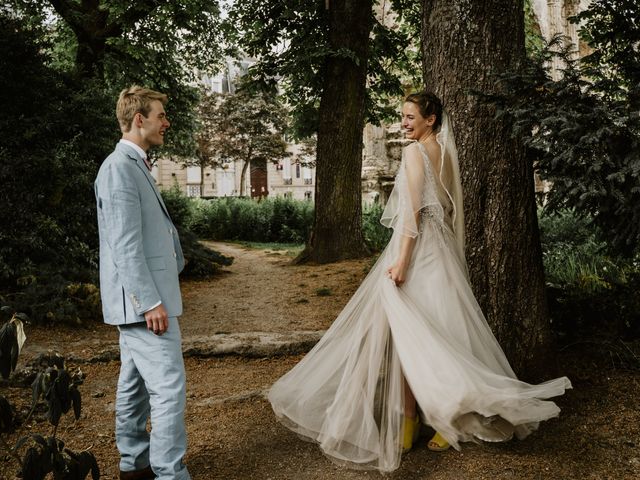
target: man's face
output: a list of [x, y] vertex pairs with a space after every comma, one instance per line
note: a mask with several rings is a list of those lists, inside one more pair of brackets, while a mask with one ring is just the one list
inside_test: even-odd
[[154, 146], [161, 146], [164, 142], [164, 135], [170, 124], [167, 118], [162, 102], [157, 100], [152, 102], [150, 111], [148, 116], [144, 117], [141, 113], [136, 114], [136, 120], [140, 128], [140, 133], [143, 141], [147, 149]]

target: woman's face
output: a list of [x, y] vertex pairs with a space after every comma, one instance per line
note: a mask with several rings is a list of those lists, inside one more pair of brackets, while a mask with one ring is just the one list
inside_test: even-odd
[[432, 127], [435, 121], [435, 115], [431, 115], [426, 118], [422, 116], [418, 107], [415, 103], [409, 102], [405, 102], [402, 111], [402, 128], [405, 134], [405, 138], [415, 140], [419, 140], [427, 135], [432, 131]]

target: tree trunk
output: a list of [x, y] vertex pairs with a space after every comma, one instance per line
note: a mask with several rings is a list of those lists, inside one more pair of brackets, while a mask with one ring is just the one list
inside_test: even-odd
[[541, 251], [535, 204], [533, 167], [525, 158], [520, 143], [511, 138], [509, 125], [494, 119], [494, 109], [480, 103], [471, 91], [494, 92], [497, 87], [494, 74], [517, 69], [525, 54], [523, 0], [488, 0], [484, 2], [470, 2], [466, 0], [423, 0], [423, 27], [422, 31], [423, 71], [426, 86], [440, 97], [450, 115], [456, 136], [463, 184], [467, 243], [466, 252], [474, 292], [493, 330], [517, 373], [529, 379], [538, 379], [549, 366], [551, 339], [545, 293]]
[[360, 257], [367, 253], [361, 226], [362, 209], [361, 188], [362, 147], [365, 110], [366, 82], [369, 37], [372, 27], [372, 0], [331, 0], [328, 5], [330, 43], [333, 51], [349, 50], [356, 59], [342, 56], [331, 56], [326, 59], [324, 83], [319, 110], [319, 125], [318, 129], [315, 198], [315, 214], [311, 236], [305, 249], [298, 258], [298, 262], [310, 261], [326, 263], [348, 258]]
[[241, 173], [239, 197], [243, 197], [245, 196], [246, 184], [246, 174], [250, 161], [249, 159], [245, 159], [244, 161], [243, 159], [243, 165]]
[[72, 30], [78, 42], [75, 61], [78, 74], [81, 78], [90, 78], [94, 77], [101, 78], [103, 74], [105, 55], [107, 48], [107, 41], [122, 34], [121, 28], [113, 24], [108, 24], [109, 11], [101, 4], [100, 0], [84, 0], [79, 3], [68, 0], [49, 0], [49, 2]]

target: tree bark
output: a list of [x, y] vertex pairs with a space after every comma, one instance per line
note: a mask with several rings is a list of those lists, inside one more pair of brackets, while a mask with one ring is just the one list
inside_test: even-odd
[[319, 123], [317, 139], [317, 149], [314, 223], [311, 236], [305, 249], [298, 258], [296, 262], [313, 261], [319, 263], [326, 263], [348, 258], [356, 258], [367, 254], [361, 224], [362, 212], [361, 185], [362, 145], [365, 111], [366, 83], [369, 37], [372, 27], [372, 0], [332, 0], [328, 2], [329, 28], [329, 37], [332, 50], [338, 54], [348, 50], [354, 56], [349, 58], [342, 55], [331, 55], [326, 59], [324, 83], [319, 110]]
[[105, 56], [108, 50], [108, 40], [122, 36], [125, 25], [132, 26], [147, 16], [166, 0], [139, 0], [132, 2], [127, 11], [115, 20], [110, 17], [109, 11], [101, 0], [81, 0], [80, 3], [72, 0], [47, 0], [75, 34], [78, 43], [76, 55], [76, 67], [81, 78], [102, 77], [104, 69]]
[[525, 158], [520, 143], [511, 137], [509, 125], [494, 119], [494, 109], [479, 102], [473, 91], [492, 93], [498, 88], [494, 74], [516, 70], [525, 56], [523, 0], [488, 0], [484, 2], [473, 2], [466, 0], [423, 0], [423, 27], [422, 31], [423, 71], [426, 87], [440, 97], [451, 118], [457, 141], [464, 194], [467, 245], [466, 252], [473, 289], [484, 313], [516, 372], [525, 378], [538, 379], [549, 366], [551, 337], [546, 300], [541, 250], [535, 203], [533, 167]]
[[[246, 158], [248, 159], [243, 160], [243, 165], [241, 173], [240, 182], [240, 186], [239, 197], [245, 197], [246, 183], [246, 173], [250, 163], [250, 158]], [[251, 197], [250, 193], [248, 196]]]

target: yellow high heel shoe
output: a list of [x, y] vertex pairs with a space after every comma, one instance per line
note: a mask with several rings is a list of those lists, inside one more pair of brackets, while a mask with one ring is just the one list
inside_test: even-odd
[[441, 452], [445, 451], [450, 448], [450, 445], [445, 438], [440, 435], [439, 432], [436, 432], [427, 445], [428, 449], [432, 451]]
[[403, 444], [403, 448], [402, 452], [406, 453], [411, 450], [414, 443], [418, 438], [420, 430], [420, 419], [417, 414], [413, 419], [404, 416], [404, 429]]

